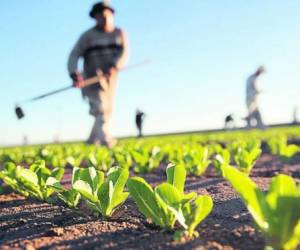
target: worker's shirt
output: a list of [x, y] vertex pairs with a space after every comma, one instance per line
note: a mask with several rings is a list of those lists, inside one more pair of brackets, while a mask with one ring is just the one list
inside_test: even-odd
[[141, 125], [145, 115], [143, 112], [138, 112], [136, 115], [136, 123], [137, 125]]
[[259, 91], [257, 88], [256, 84], [257, 80], [257, 76], [254, 74], [247, 79], [246, 86], [246, 102], [249, 112], [251, 112], [255, 111], [256, 108], [257, 110], [257, 97], [260, 92]]
[[78, 68], [78, 62], [79, 58], [84, 58], [84, 77], [91, 77], [96, 75], [96, 70], [99, 69], [106, 73], [110, 67], [115, 67], [120, 68], [124, 66], [127, 55], [127, 40], [124, 34], [121, 30], [117, 28], [111, 33], [107, 33], [103, 31], [97, 27], [94, 27], [85, 32], [79, 39], [71, 52], [68, 62], [68, 70], [70, 74], [75, 72]]

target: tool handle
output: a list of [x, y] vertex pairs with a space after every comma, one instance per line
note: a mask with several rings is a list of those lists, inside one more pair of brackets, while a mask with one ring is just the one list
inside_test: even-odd
[[83, 88], [91, 85], [98, 84], [102, 87], [103, 91], [104, 90], [108, 89], [108, 79], [105, 79], [105, 76], [101, 70], [97, 70], [97, 76], [86, 79], [83, 82], [83, 84], [81, 84], [80, 88]]
[[[105, 85], [105, 81], [100, 81], [102, 80], [104, 76], [102, 72], [99, 69], [97, 72], [97, 76], [96, 76], [89, 78], [85, 79], [83, 84], [82, 87], [82, 88], [85, 87], [98, 83], [100, 83], [103, 88], [107, 87], [102, 85]], [[119, 71], [121, 72], [131, 70], [137, 68], [138, 68], [147, 64], [150, 64], [152, 61], [150, 59], [146, 59], [146, 60], [140, 62], [120, 69]]]
[[55, 95], [62, 92], [66, 91], [74, 87], [72, 86], [68, 86], [48, 93], [35, 97], [26, 101], [26, 102], [30, 102], [42, 99], [50, 96]]
[[99, 83], [99, 77], [97, 76], [93, 77], [90, 78], [86, 79], [85, 79], [82, 87], [86, 87], [94, 84]]

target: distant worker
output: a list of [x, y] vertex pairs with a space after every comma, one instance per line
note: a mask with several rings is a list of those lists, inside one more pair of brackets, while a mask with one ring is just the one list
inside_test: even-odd
[[145, 113], [140, 110], [137, 110], [136, 112], [136, 116], [135, 118], [136, 124], [138, 131], [138, 137], [142, 137], [144, 135], [142, 134], [143, 122], [145, 117]]
[[[257, 100], [258, 96], [261, 92], [257, 87], [257, 80], [259, 76], [265, 72], [265, 68], [262, 66], [260, 67], [259, 67], [255, 73], [250, 76], [247, 80], [246, 87], [246, 101], [248, 112], [248, 116], [246, 117], [247, 125], [248, 128], [255, 126], [261, 129], [265, 129], [264, 123], [263, 123], [260, 111], [259, 110]], [[255, 125], [252, 125], [254, 121]]]
[[298, 108], [299, 107], [295, 106], [293, 112], [293, 122], [294, 124], [298, 124], [299, 123], [298, 118]]
[[225, 130], [234, 128], [235, 127], [234, 118], [233, 114], [230, 114], [226, 116], [225, 119]]
[[[96, 25], [82, 34], [71, 52], [68, 61], [68, 69], [70, 76], [73, 80], [75, 87], [82, 87], [82, 96], [88, 100], [90, 107], [90, 114], [95, 117], [93, 128], [87, 141], [88, 144], [98, 144], [111, 147], [117, 142], [111, 136], [109, 132], [109, 123], [111, 119], [113, 107], [113, 99], [115, 92], [118, 72], [125, 64], [127, 60], [128, 50], [128, 46], [127, 37], [124, 31], [114, 26], [114, 9], [103, 1], [94, 5], [90, 13], [90, 17], [95, 19]], [[99, 71], [103, 76], [98, 84], [92, 85], [87, 87], [83, 87], [84, 79], [99, 75]], [[84, 64], [83, 75], [78, 69], [78, 60], [83, 57]]]
[[23, 145], [26, 146], [28, 145], [28, 136], [24, 135], [23, 138]]

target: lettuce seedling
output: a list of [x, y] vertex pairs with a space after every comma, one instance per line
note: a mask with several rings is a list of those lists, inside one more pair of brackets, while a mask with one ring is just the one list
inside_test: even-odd
[[222, 165], [228, 166], [230, 164], [231, 156], [230, 151], [226, 149], [222, 149], [215, 157], [213, 160], [213, 164], [218, 174], [221, 174], [219, 175], [223, 176], [222, 169]]
[[54, 179], [60, 180], [63, 176], [64, 172], [64, 168], [56, 168], [51, 171], [50, 169], [45, 166], [45, 161], [41, 160], [31, 165], [29, 169], [24, 168], [20, 166], [16, 166], [16, 180], [21, 183], [30, 196], [42, 201], [50, 201], [49, 199], [53, 192], [55, 192], [53, 188], [46, 185], [47, 179], [51, 177], [56, 178]]
[[54, 178], [49, 178], [47, 182], [47, 185], [53, 188], [57, 193], [58, 198], [66, 204], [69, 208], [73, 209], [77, 209], [81, 197], [80, 193], [73, 188], [72, 188], [68, 190], [62, 187], [60, 183]]
[[95, 213], [100, 214], [105, 217], [111, 217], [116, 208], [120, 206], [128, 197], [129, 193], [123, 191], [126, 184], [129, 174], [128, 169], [115, 167], [110, 169], [107, 175], [106, 181], [104, 181], [104, 172], [98, 171], [92, 167], [86, 169], [78, 169], [74, 174], [74, 180], [73, 189], [79, 192], [86, 201], [88, 206], [92, 209]]
[[80, 167], [81, 164], [84, 158], [84, 154], [82, 153], [77, 153], [79, 154], [70, 155], [67, 157], [66, 158], [66, 162], [72, 166], [75, 167]]
[[131, 153], [133, 160], [135, 164], [134, 166], [134, 170], [136, 173], [145, 174], [150, 172], [150, 166], [148, 165], [149, 159], [149, 155], [147, 151], [148, 150], [132, 150]]
[[17, 168], [15, 164], [11, 162], [6, 162], [8, 163], [5, 163], [1, 172], [0, 173], [0, 177], [4, 182], [7, 185], [15, 191], [19, 193], [24, 196], [28, 196], [29, 194], [25, 189], [25, 188], [22, 184], [17, 181], [16, 174], [16, 170]]
[[[112, 152], [106, 148], [105, 147], [101, 147], [96, 149], [88, 155], [88, 166], [92, 166], [99, 170], [106, 172], [112, 167], [114, 163], [114, 159], [112, 156]], [[122, 154], [118, 159], [124, 164], [125, 158], [124, 159]], [[131, 166], [130, 160], [129, 158], [127, 163], [126, 161], [126, 168], [128, 163], [129, 166], [130, 164]]]
[[288, 145], [287, 139], [286, 136], [282, 136], [278, 137], [275, 137], [268, 140], [268, 146], [271, 153], [271, 154], [276, 155], [278, 154], [283, 162], [289, 163], [296, 154], [300, 152], [300, 147], [294, 144], [292, 144]]
[[132, 159], [131, 155], [127, 152], [126, 151], [122, 151], [118, 150], [119, 151], [115, 151], [114, 150], [113, 155], [115, 159], [115, 163], [116, 161], [117, 165], [123, 168], [129, 169], [132, 165]]
[[262, 152], [260, 148], [254, 147], [252, 149], [248, 150], [245, 148], [243, 148], [239, 147], [234, 157], [235, 163], [236, 163], [239, 170], [249, 175], [258, 158], [259, 158]]
[[213, 204], [211, 197], [207, 196], [198, 196], [193, 192], [188, 194], [184, 194], [184, 186], [186, 174], [185, 168], [181, 165], [169, 165], [166, 170], [167, 174], [167, 182], [160, 184], [153, 190], [151, 186], [142, 178], [136, 177], [129, 179], [127, 184], [130, 193], [138, 207], [140, 212], [154, 223], [164, 229], [174, 229], [176, 220], [184, 229], [179, 231], [187, 234], [191, 237], [195, 235], [195, 229], [197, 226], [211, 211]]
[[279, 154], [282, 161], [287, 163], [291, 162], [292, 158], [298, 153], [300, 152], [300, 147], [296, 145], [292, 144], [289, 145], [285, 144], [286, 145], [281, 145], [279, 150]]
[[209, 149], [208, 147], [204, 147], [200, 146], [202, 147], [197, 147], [196, 149], [184, 154], [183, 161], [185, 166], [189, 172], [197, 176], [204, 174], [207, 168], [211, 162], [209, 159]]
[[244, 202], [253, 218], [257, 226], [262, 232], [266, 238], [267, 244], [273, 249], [277, 249], [292, 250], [296, 248], [300, 242], [300, 186], [297, 186], [291, 177], [284, 175], [279, 175], [273, 178], [269, 187], [269, 190], [265, 195], [250, 178], [243, 173], [232, 167], [223, 165], [223, 169], [224, 177], [228, 180]]
[[[51, 177], [50, 176], [47, 180], [46, 185], [53, 188], [57, 194], [58, 198], [62, 201], [69, 207], [73, 209], [77, 209], [81, 196], [79, 192], [72, 187], [69, 189], [64, 188], [61, 184], [60, 181], [55, 178]], [[76, 172], [80, 171], [82, 170], [78, 168], [76, 167], [73, 168], [72, 181], [72, 186], [78, 180], [80, 175]], [[83, 170], [81, 171], [89, 171], [87, 170]]]
[[136, 165], [134, 166], [134, 170], [136, 173], [145, 174], [150, 173], [151, 171], [159, 166], [161, 161], [163, 157], [163, 155], [159, 147], [153, 147], [150, 151], [150, 153], [148, 149], [134, 150], [131, 151], [132, 156]]
[[280, 147], [282, 147], [282, 145], [286, 145], [287, 143], [287, 138], [284, 136], [274, 136], [267, 140], [267, 144], [269, 152], [273, 155], [276, 155], [280, 153]]

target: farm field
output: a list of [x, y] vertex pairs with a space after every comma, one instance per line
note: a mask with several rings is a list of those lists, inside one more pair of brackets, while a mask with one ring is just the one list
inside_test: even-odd
[[80, 144], [44, 145], [0, 149], [1, 180], [0, 207], [0, 249], [263, 249], [267, 245], [277, 249], [300, 249], [300, 186], [294, 183], [300, 183], [300, 127], [272, 128], [265, 131], [240, 131], [171, 136], [121, 140], [112, 150]]

